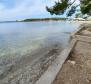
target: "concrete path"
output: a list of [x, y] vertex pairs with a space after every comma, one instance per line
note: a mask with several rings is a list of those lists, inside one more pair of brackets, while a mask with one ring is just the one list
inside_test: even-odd
[[62, 51], [61, 53], [53, 63], [44, 74], [36, 83], [37, 84], [51, 84], [55, 78], [57, 74], [62, 66], [65, 60], [67, 59], [68, 55], [72, 49], [74, 45], [76, 40], [74, 40], [70, 43], [69, 47]]

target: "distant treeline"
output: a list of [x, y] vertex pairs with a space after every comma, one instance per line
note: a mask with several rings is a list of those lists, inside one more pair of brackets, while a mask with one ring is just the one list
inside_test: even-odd
[[55, 21], [62, 20], [66, 20], [68, 18], [40, 18], [42, 19], [39, 18], [37, 19], [29, 19], [21, 20], [25, 22], [32, 21], [51, 21], [49, 20]]

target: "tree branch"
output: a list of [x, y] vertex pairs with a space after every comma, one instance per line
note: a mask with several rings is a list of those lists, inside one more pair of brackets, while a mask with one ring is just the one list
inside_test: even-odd
[[68, 7], [68, 8], [72, 6], [76, 1], [77, 0], [74, 0]]

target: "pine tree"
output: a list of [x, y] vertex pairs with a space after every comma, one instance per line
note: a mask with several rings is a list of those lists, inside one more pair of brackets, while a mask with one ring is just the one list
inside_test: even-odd
[[91, 0], [79, 0], [80, 3], [76, 4], [76, 1], [78, 0], [74, 0], [72, 3], [72, 0], [60, 0], [57, 2], [55, 2], [55, 5], [49, 8], [50, 7], [46, 7], [46, 9], [49, 13], [50, 12], [51, 15], [55, 14], [56, 15], [61, 15], [65, 13], [65, 11], [67, 16], [71, 16], [78, 11], [79, 8], [79, 10], [83, 15], [88, 14], [86, 15], [91, 15]]

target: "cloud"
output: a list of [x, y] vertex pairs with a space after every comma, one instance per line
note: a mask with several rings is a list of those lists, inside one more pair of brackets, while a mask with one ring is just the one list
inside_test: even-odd
[[4, 1], [4, 2], [0, 2], [0, 20], [12, 20], [21, 19], [28, 18], [32, 18], [36, 17], [34, 18], [41, 17], [45, 17], [52, 16], [46, 11], [45, 7], [47, 6], [51, 6], [55, 3], [53, 2], [57, 0], [35, 0], [37, 1], [33, 0], [9, 0], [14, 2], [11, 3], [13, 3], [13, 7], [10, 3], [11, 2], [7, 2], [7, 0], [6, 1], [6, 3], [5, 0]]
[[[33, 0], [0, 0], [0, 21], [11, 20], [17, 20], [18, 19], [19, 20], [27, 18], [37, 18], [41, 17], [39, 18], [48, 17], [55, 17], [56, 15], [51, 16], [46, 10], [45, 7], [47, 6], [51, 6], [55, 4], [55, 1], [59, 1], [57, 0], [35, 0], [37, 1]], [[79, 0], [76, 0], [77, 5], [79, 2]]]

